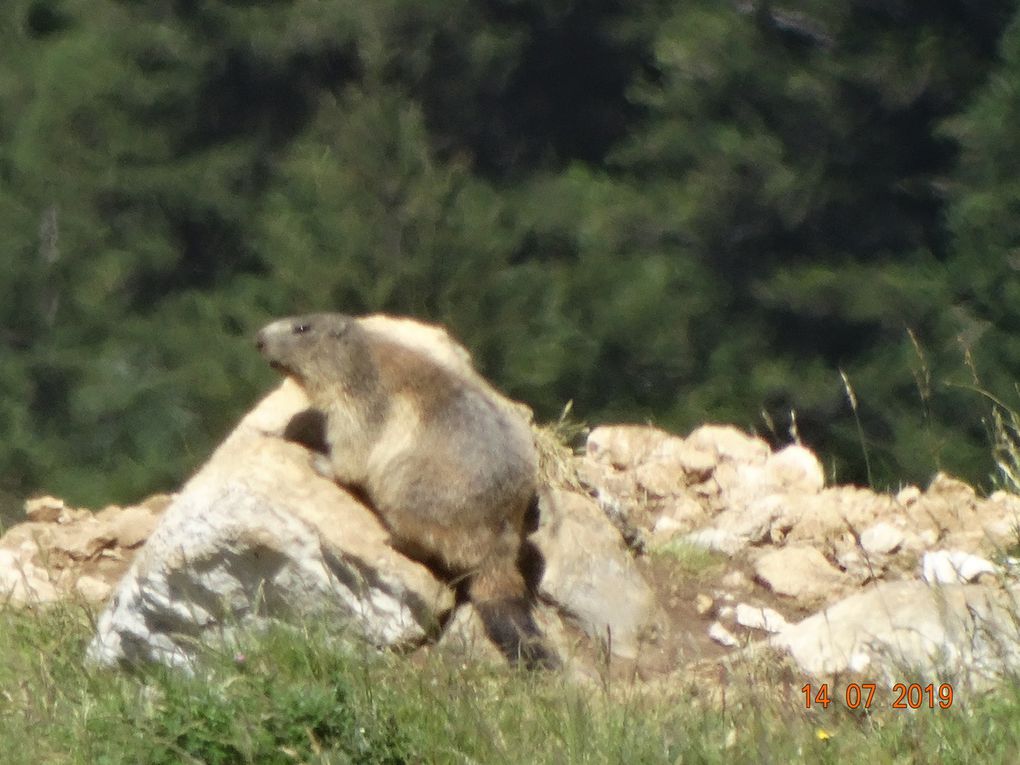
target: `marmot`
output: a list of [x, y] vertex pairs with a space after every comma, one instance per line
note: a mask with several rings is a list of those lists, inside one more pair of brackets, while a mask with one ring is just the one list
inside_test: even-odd
[[376, 316], [359, 318], [326, 313], [287, 318], [269, 324], [258, 333], [256, 347], [275, 369], [294, 378], [305, 390], [313, 408], [325, 415], [325, 443], [333, 479], [362, 492], [390, 532], [394, 548], [446, 574], [452, 581], [462, 581], [490, 636], [508, 658], [532, 666], [556, 667], [559, 661], [546, 646], [532, 616], [533, 598], [517, 563], [524, 542], [526, 518], [537, 500], [537, 456], [530, 428], [512, 404], [493, 390], [473, 369], [468, 352], [439, 329], [408, 320]]

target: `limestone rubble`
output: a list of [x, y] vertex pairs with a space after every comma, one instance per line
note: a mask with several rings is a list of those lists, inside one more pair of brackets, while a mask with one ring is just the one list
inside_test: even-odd
[[[607, 653], [632, 666], [638, 677], [665, 677], [703, 662], [724, 660], [766, 647], [785, 653], [806, 676], [825, 676], [851, 672], [891, 678], [906, 672], [983, 687], [1015, 669], [1018, 586], [1012, 554], [1020, 542], [1020, 498], [1000, 491], [987, 498], [942, 473], [925, 488], [907, 487], [892, 495], [852, 486], [828, 486], [814, 453], [797, 443], [778, 450], [732, 427], [708, 425], [683, 438], [645, 425], [598, 427], [589, 434], [583, 453], [567, 457], [570, 479], [543, 487], [538, 528], [528, 541], [542, 562], [539, 619], [562, 655], [586, 673]], [[281, 436], [306, 403], [299, 389], [287, 382], [247, 415], [199, 472], [174, 496], [157, 496], [135, 506], [87, 512], [46, 496], [26, 503], [26, 520], [0, 537], [0, 597], [18, 607], [72, 598], [105, 603], [88, 655], [103, 664], [154, 660], [188, 664], [198, 639], [226, 639], [234, 628], [273, 619], [324, 618], [376, 645], [468, 650], [487, 647], [477, 619], [431, 571], [389, 548], [385, 529], [361, 500], [313, 471], [308, 449]]]

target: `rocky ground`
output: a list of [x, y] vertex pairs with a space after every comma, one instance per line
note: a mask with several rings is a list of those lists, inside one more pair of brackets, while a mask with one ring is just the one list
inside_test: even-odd
[[[539, 527], [529, 539], [545, 568], [539, 585], [542, 625], [576, 677], [623, 676], [652, 684], [699, 672], [715, 676], [738, 660], [761, 655], [779, 657], [804, 678], [856, 677], [880, 683], [929, 682], [983, 688], [1013, 671], [1018, 636], [1014, 553], [1020, 549], [1020, 497], [1000, 492], [981, 498], [970, 486], [940, 473], [924, 488], [909, 486], [892, 495], [851, 486], [827, 486], [817, 456], [798, 444], [773, 452], [765, 442], [728, 426], [703, 426], [684, 438], [649, 427], [623, 425], [593, 429], [580, 455], [545, 444], [546, 466]], [[281, 437], [306, 402], [297, 387], [287, 383], [257, 406], [180, 493], [93, 513], [45, 496], [26, 502], [26, 519], [0, 537], [0, 597], [15, 605], [37, 606], [74, 597], [102, 605], [90, 658], [108, 665], [149, 659], [187, 665], [197, 638], [221, 637], [245, 623], [325, 613], [379, 646], [495, 656], [469, 604], [456, 605], [452, 591], [426, 568], [393, 552], [375, 516], [356, 498], [311, 470], [308, 450]]]

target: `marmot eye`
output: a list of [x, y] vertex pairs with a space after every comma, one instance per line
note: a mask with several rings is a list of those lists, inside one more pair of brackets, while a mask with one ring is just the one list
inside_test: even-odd
[[301, 334], [305, 333], [311, 329], [310, 325], [306, 323], [303, 323], [294, 325], [293, 330], [294, 334]]

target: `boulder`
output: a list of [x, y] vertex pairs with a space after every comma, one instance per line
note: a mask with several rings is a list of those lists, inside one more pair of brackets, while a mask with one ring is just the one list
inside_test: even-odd
[[307, 449], [279, 437], [295, 415], [307, 409], [307, 401], [298, 386], [287, 381], [250, 413], [174, 499], [98, 619], [98, 632], [88, 648], [88, 657], [102, 665], [154, 660], [176, 665], [190, 664], [196, 640], [213, 638], [239, 626], [264, 623], [265, 619], [297, 619], [326, 615], [378, 645], [413, 645], [433, 633], [453, 604], [453, 593], [426, 569], [389, 548], [386, 531], [368, 509], [348, 493], [313, 470]]
[[848, 672], [865, 673], [871, 681], [891, 685], [897, 682], [950, 682], [980, 689], [1002, 677], [1014, 676], [1020, 664], [1020, 638], [1016, 621], [1018, 591], [979, 585], [950, 585], [934, 588], [918, 581], [883, 582], [853, 595], [796, 624], [792, 624], [769, 641], [788, 652], [804, 672], [821, 678]]
[[754, 567], [757, 578], [775, 593], [807, 601], [829, 599], [834, 591], [840, 591], [846, 584], [846, 578], [839, 570], [832, 566], [818, 550], [812, 547], [799, 546], [783, 548], [766, 553], [757, 560]]
[[594, 501], [585, 495], [561, 489], [543, 491], [540, 504], [541, 526], [530, 538], [544, 559], [544, 570], [539, 591], [543, 598], [553, 602], [592, 637], [606, 642], [613, 654], [623, 658], [636, 658], [642, 635], [653, 627], [657, 615], [655, 594], [636, 566], [619, 533]]

